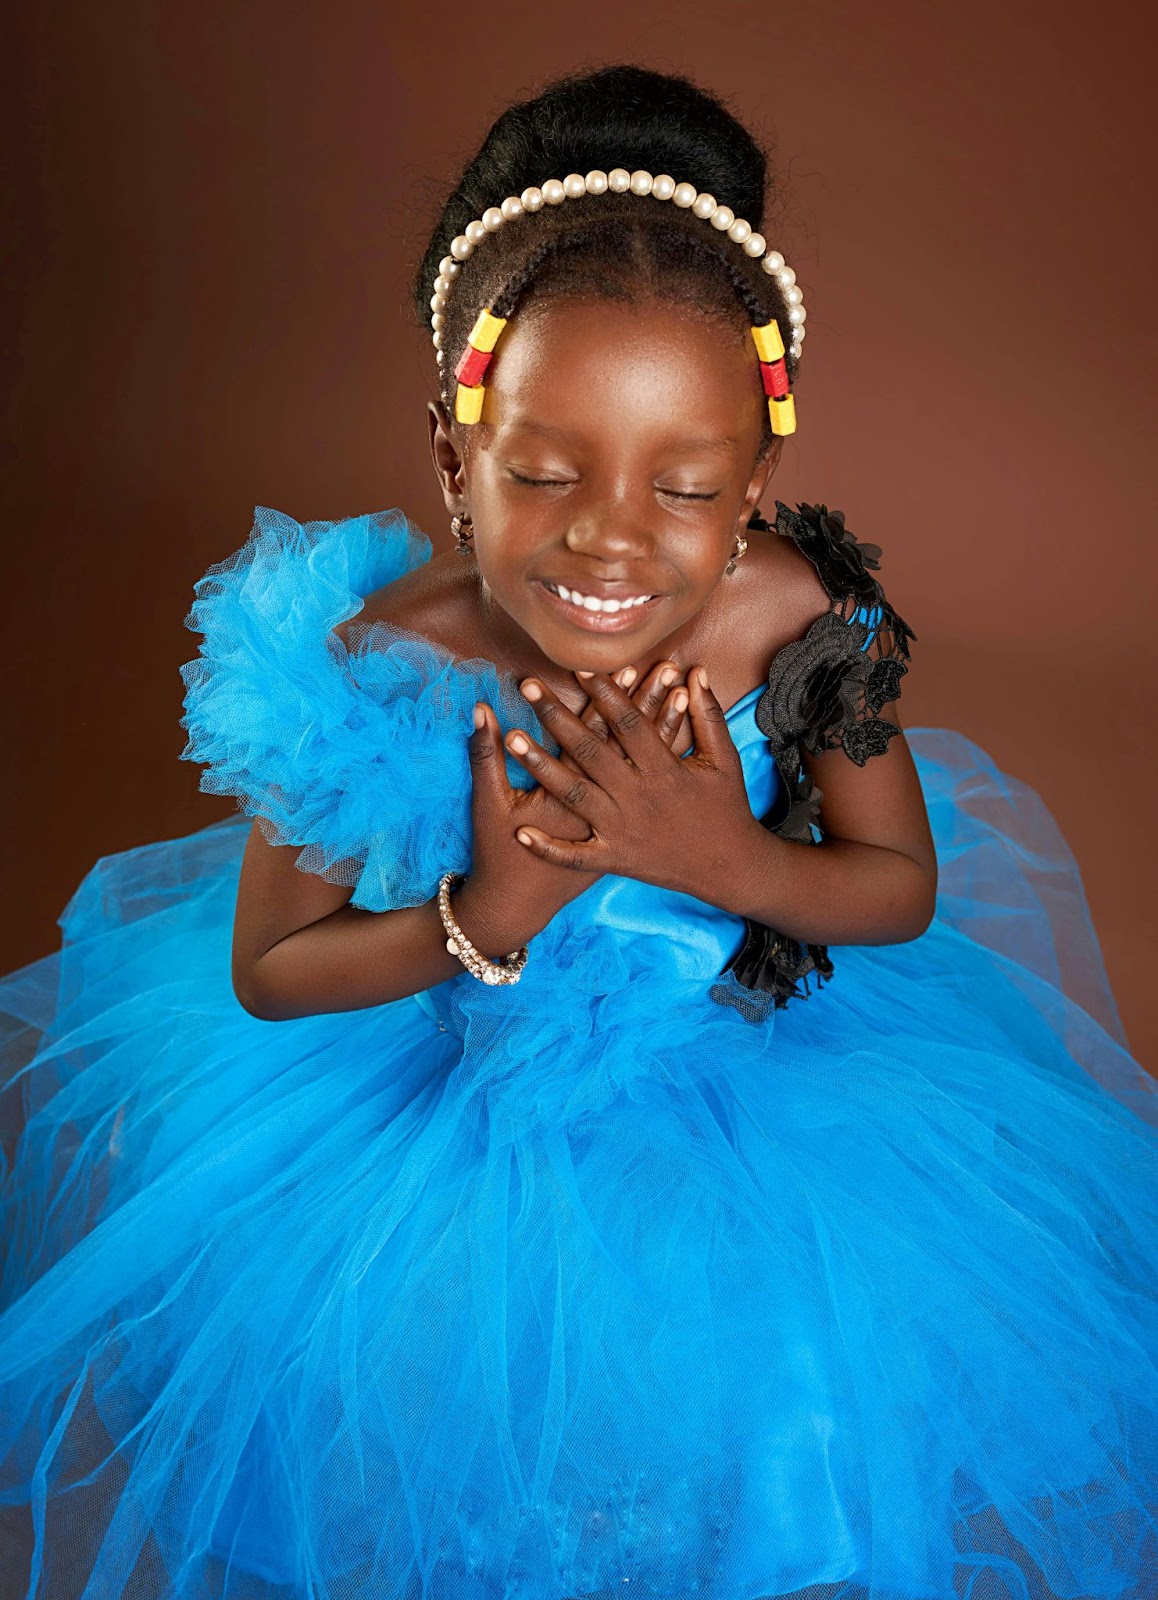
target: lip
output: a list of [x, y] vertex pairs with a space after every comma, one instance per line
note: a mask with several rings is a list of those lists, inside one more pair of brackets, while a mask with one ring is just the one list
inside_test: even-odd
[[[586, 631], [603, 634], [631, 631], [652, 614], [665, 597], [660, 593], [645, 602], [614, 613], [588, 611], [565, 600], [546, 585], [548, 580], [536, 580], [536, 586], [552, 609], [573, 626]], [[591, 584], [583, 592], [592, 594], [601, 599], [617, 599], [637, 592], [603, 584]]]

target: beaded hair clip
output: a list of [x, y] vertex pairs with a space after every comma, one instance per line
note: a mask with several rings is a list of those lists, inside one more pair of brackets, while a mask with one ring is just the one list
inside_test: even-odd
[[[597, 170], [583, 176], [572, 174], [562, 180], [554, 179], [503, 200], [500, 206], [489, 208], [452, 241], [449, 254], [441, 259], [430, 303], [433, 344], [439, 366], [445, 361], [442, 340], [446, 306], [456, 278], [476, 247], [508, 223], [549, 205], [609, 192], [633, 194], [671, 202], [710, 223], [776, 279], [788, 305], [788, 320], [792, 327], [791, 355], [799, 361], [807, 315], [794, 273], [780, 252], [768, 248], [765, 238], [715, 198], [669, 176], [617, 168], [607, 173]], [[486, 390], [483, 379], [507, 320], [485, 308], [479, 315], [455, 369], [456, 382], [455, 417], [462, 425], [479, 422]], [[790, 392], [783, 340], [776, 320], [751, 329], [758, 356], [772, 431], [781, 437], [794, 433], [796, 426], [794, 400]]]

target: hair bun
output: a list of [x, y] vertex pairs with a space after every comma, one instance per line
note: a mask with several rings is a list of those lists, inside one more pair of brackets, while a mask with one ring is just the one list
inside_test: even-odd
[[477, 216], [500, 197], [566, 174], [618, 166], [669, 174], [715, 196], [758, 229], [763, 225], [767, 158], [753, 136], [720, 101], [685, 78], [626, 63], [556, 80], [535, 97], [512, 105], [499, 117], [464, 172], [459, 191]]

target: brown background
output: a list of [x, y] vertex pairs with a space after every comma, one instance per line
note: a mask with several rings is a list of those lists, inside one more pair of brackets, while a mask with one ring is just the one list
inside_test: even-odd
[[902, 708], [908, 722], [959, 727], [1041, 791], [1077, 852], [1127, 1028], [1142, 1059], [1158, 1058], [1157, 938], [1152, 876], [1154, 596], [1152, 483], [1156, 335], [1150, 8], [977, 0], [969, 6], [834, 0], [798, 4], [593, 0], [581, 7], [434, 5], [404, 20], [382, 2], [57, 0], [24, 8], [10, 45], [3, 157], [15, 202], [3, 267], [15, 310], [2, 528], [7, 776], [1, 970], [48, 951], [62, 904], [96, 856], [197, 828], [229, 808], [197, 793], [197, 770], [181, 762], [179, 666], [196, 648], [182, 625], [197, 575], [243, 542], [255, 501], [310, 519], [401, 504], [440, 541], [447, 536], [424, 445], [423, 403], [433, 387], [428, 345], [406, 309], [406, 278], [451, 173], [505, 102], [561, 70], [618, 58], [689, 71], [777, 140], [793, 206], [778, 242], [798, 271], [811, 312], [798, 402], [801, 425], [773, 487], [780, 498], [824, 500], [885, 550], [889, 595], [922, 637]]

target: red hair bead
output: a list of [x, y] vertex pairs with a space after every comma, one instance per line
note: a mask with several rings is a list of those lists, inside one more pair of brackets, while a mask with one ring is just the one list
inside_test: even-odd
[[789, 392], [789, 382], [784, 359], [782, 358], [773, 363], [761, 362], [760, 367], [765, 395], [780, 398]]
[[464, 350], [455, 369], [455, 377], [459, 383], [472, 388], [479, 385], [492, 359], [492, 353], [480, 351], [468, 344]]

